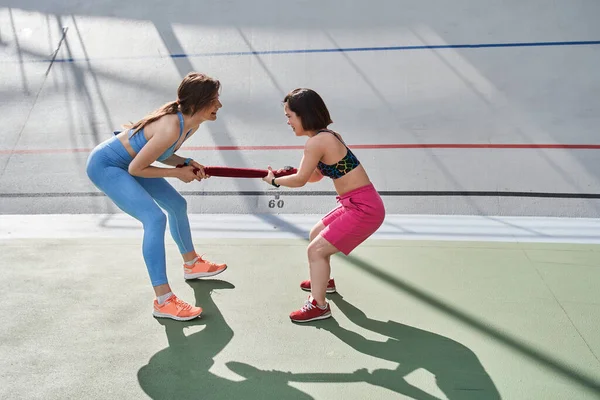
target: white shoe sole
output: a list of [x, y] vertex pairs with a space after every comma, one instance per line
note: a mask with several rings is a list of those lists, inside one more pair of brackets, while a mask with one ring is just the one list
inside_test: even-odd
[[158, 313], [160, 312], [153, 311], [153, 316], [157, 318], [168, 318], [179, 321], [186, 321], [201, 317], [201, 314], [195, 315], [197, 316], [183, 317], [179, 317], [168, 314]]
[[315, 321], [330, 318], [332, 315], [330, 311], [328, 314], [324, 314], [324, 315], [307, 320], [295, 320], [290, 318], [292, 322], [299, 323], [303, 323]]
[[185, 274], [184, 272], [184, 279], [189, 280], [202, 278], [214, 276], [219, 274], [223, 272], [228, 268], [226, 267], [223, 269], [218, 271], [212, 272], [201, 273], [191, 274]]
[[[336, 293], [336, 288], [327, 288], [326, 291], [326, 293], [332, 294], [330, 293]], [[302, 287], [300, 288], [304, 291], [308, 292], [312, 291], [310, 289], [306, 289]]]

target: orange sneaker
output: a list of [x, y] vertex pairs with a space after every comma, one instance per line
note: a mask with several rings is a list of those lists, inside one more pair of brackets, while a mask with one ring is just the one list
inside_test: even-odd
[[197, 256], [198, 258], [195, 263], [191, 266], [184, 264], [184, 279], [196, 279], [200, 278], [213, 276], [218, 274], [226, 270], [227, 266], [226, 264], [216, 264], [204, 259], [200, 256]]
[[154, 308], [153, 313], [154, 317], [163, 318], [169, 318], [180, 321], [187, 321], [201, 316], [202, 308], [193, 306], [179, 299], [174, 294], [166, 300], [161, 306], [155, 298], [154, 303]]

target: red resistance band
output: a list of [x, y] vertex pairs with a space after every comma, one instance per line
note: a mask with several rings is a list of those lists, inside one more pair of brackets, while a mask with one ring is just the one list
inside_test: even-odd
[[[217, 166], [205, 166], [204, 169], [205, 173], [210, 176], [242, 178], [261, 178], [267, 176], [268, 170], [264, 169], [246, 168], [225, 167]], [[287, 165], [286, 167], [273, 171], [276, 178], [277, 177], [291, 175], [297, 173], [297, 169]], [[186, 165], [180, 164], [176, 166], [179, 168], [183, 167]], [[196, 168], [194, 168], [194, 173], [200, 171]]]

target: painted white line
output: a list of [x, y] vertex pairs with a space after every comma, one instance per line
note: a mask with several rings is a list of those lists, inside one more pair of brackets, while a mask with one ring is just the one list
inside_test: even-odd
[[[412, 215], [388, 215], [384, 223], [371, 238], [376, 239], [431, 240], [490, 241], [519, 242], [583, 243], [600, 244], [600, 219], [586, 218], [499, 217], [474, 216]], [[0, 239], [35, 238], [140, 238], [142, 234], [141, 223], [125, 214], [100, 215], [96, 214], [79, 214], [73, 215], [57, 214], [55, 215], [0, 215]], [[190, 221], [194, 238], [308, 238], [308, 234], [313, 225], [320, 219], [322, 215], [276, 214], [191, 214]]]

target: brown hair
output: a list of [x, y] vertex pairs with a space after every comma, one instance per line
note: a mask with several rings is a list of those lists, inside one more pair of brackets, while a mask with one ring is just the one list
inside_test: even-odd
[[301, 118], [302, 126], [304, 130], [315, 130], [324, 129], [333, 122], [330, 117], [329, 112], [322, 98], [313, 90], [305, 88], [297, 88], [288, 93], [284, 98], [283, 102], [288, 104], [288, 108]]
[[147, 115], [135, 124], [128, 125], [124, 126], [134, 130], [133, 135], [149, 124], [168, 114], [175, 114], [180, 110], [183, 114], [192, 115], [211, 104], [220, 89], [220, 81], [201, 73], [191, 72], [183, 79], [178, 88], [177, 93], [177, 100], [165, 104], [158, 109]]

